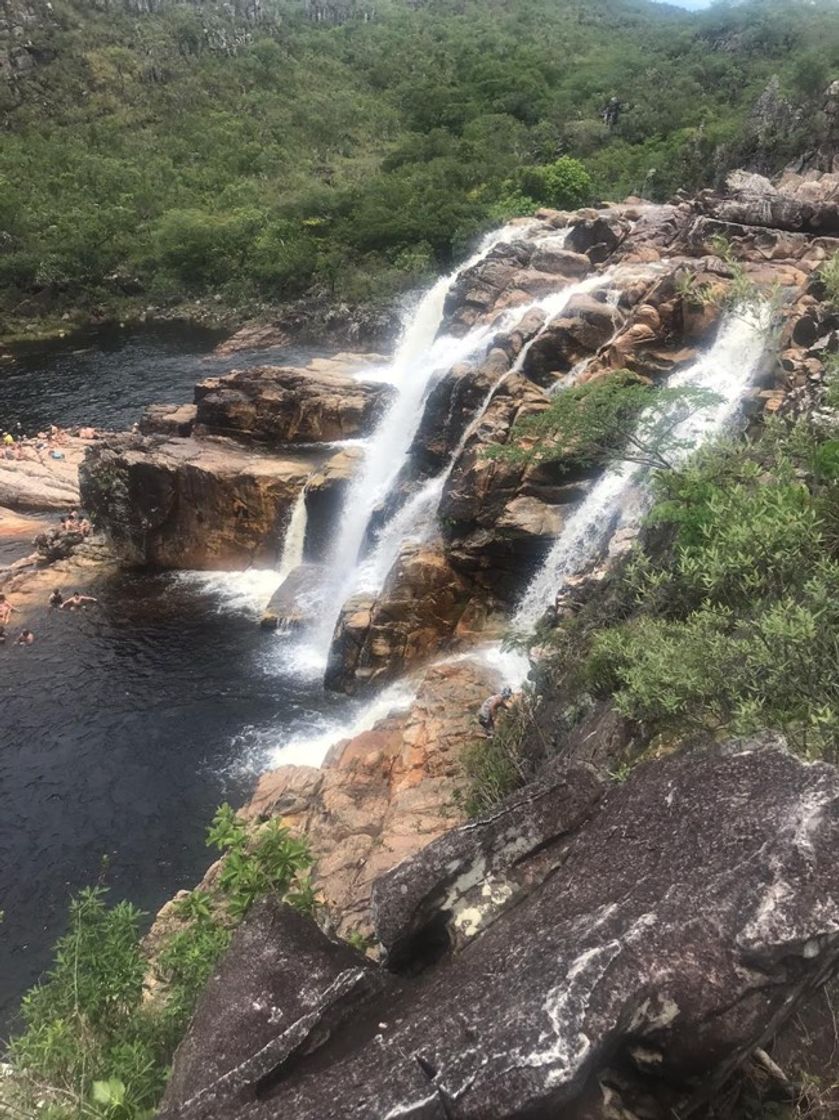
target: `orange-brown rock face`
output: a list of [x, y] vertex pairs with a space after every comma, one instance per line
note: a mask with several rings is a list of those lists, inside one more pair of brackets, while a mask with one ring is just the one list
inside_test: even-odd
[[92, 446], [80, 472], [83, 505], [108, 536], [117, 554], [128, 563], [166, 568], [236, 570], [254, 563], [274, 564], [282, 548], [283, 529], [296, 496], [313, 469], [312, 459], [290, 454], [281, 458], [245, 449], [229, 441], [118, 437]]
[[450, 642], [473, 599], [472, 585], [454, 570], [439, 543], [407, 546], [399, 556], [380, 594], [372, 598], [356, 597], [347, 602], [338, 623], [325, 679], [327, 687], [337, 690], [353, 691], [356, 684], [392, 679], [416, 663], [426, 660]]
[[273, 446], [343, 440], [369, 434], [382, 414], [393, 392], [387, 384], [363, 382], [337, 372], [264, 366], [231, 372], [223, 377], [206, 379], [196, 386], [195, 397], [197, 408], [196, 427], [201, 434], [222, 435]]
[[356, 930], [370, 933], [368, 907], [372, 883], [376, 878], [461, 821], [462, 815], [455, 798], [461, 775], [460, 754], [481, 735], [476, 720], [477, 708], [499, 683], [493, 672], [478, 662], [463, 661], [435, 666], [426, 672], [410, 711], [383, 719], [375, 728], [335, 747], [322, 769], [288, 766], [264, 775], [245, 813], [250, 818], [282, 817], [289, 826], [308, 837], [316, 860], [315, 881], [339, 933], [345, 936]]

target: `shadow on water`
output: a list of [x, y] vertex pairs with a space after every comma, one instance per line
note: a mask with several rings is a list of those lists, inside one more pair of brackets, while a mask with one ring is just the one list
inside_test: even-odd
[[[216, 806], [225, 798], [241, 804], [275, 746], [339, 720], [353, 707], [345, 698], [325, 696], [319, 682], [297, 678], [288, 667], [281, 636], [262, 633], [255, 622], [262, 602], [236, 591], [236, 579], [209, 579], [127, 573], [96, 588], [101, 604], [81, 615], [43, 610], [28, 622], [38, 638], [33, 647], [0, 646], [0, 907], [6, 914], [0, 929], [0, 1038], [8, 1033], [21, 995], [51, 961], [51, 946], [63, 931], [69, 894], [99, 879], [107, 856], [105, 881], [115, 899], [126, 897], [151, 913], [179, 888], [192, 886], [212, 858], [204, 845], [204, 832]], [[0, 367], [0, 428], [19, 423], [29, 433], [51, 422], [126, 428], [150, 402], [190, 400], [196, 379], [229, 369], [264, 363], [299, 364], [311, 355], [296, 350], [254, 352], [220, 360], [210, 355], [216, 335], [179, 327], [98, 335], [95, 339], [28, 348]]]
[[104, 880], [115, 898], [126, 897], [151, 912], [181, 887], [190, 887], [209, 862], [202, 836], [216, 806], [225, 797], [241, 803], [272, 743], [320, 724], [331, 709], [339, 716], [347, 701], [325, 696], [318, 683], [297, 679], [283, 671], [282, 638], [261, 632], [252, 617], [212, 593], [172, 576], [120, 577], [98, 587], [99, 605], [79, 614], [45, 610], [30, 624], [38, 639], [33, 647], [0, 647], [3, 734], [0, 755], [0, 904], [6, 915], [0, 934], [0, 1022], [8, 1021], [21, 995], [50, 961], [50, 947], [63, 930], [69, 893], [100, 878], [103, 856], [108, 860]]

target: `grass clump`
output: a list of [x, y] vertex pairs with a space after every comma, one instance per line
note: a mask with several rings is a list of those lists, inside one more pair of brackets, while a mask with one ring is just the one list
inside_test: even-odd
[[272, 893], [304, 912], [313, 913], [316, 901], [307, 873], [312, 861], [308, 847], [275, 820], [253, 831], [226, 804], [217, 811], [208, 833], [208, 844], [224, 853], [216, 895], [196, 889], [172, 907], [180, 927], [166, 934], [153, 962], [153, 974], [160, 983], [153, 999], [145, 989], [151, 968], [141, 938], [144, 914], [126, 901], [110, 907], [104, 887], [84, 889], [70, 903], [68, 931], [56, 944], [53, 968], [24, 998], [21, 1008], [24, 1031], [11, 1041], [9, 1053], [13, 1071], [5, 1104], [11, 1117], [41, 1116], [47, 1120], [74, 1120], [105, 1117], [109, 1120], [151, 1120], [166, 1085], [170, 1060], [187, 1026], [201, 992], [231, 938], [233, 930], [258, 898]]
[[500, 715], [492, 735], [475, 741], [464, 750], [461, 759], [464, 783], [457, 793], [457, 802], [470, 817], [479, 816], [489, 811], [511, 793], [522, 786], [532, 777], [533, 767], [524, 750], [526, 737], [534, 725], [534, 706], [537, 700], [529, 690], [524, 690], [509, 711]]

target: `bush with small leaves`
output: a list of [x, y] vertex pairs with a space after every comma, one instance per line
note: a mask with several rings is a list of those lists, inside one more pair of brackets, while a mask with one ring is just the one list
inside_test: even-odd
[[207, 844], [224, 853], [217, 894], [198, 888], [176, 901], [172, 909], [181, 926], [166, 936], [153, 964], [158, 990], [154, 1000], [144, 1000], [144, 987], [149, 967], [139, 936], [144, 915], [126, 901], [109, 908], [103, 888], [82, 891], [70, 904], [70, 931], [57, 943], [53, 970], [23, 1000], [21, 1012], [26, 1029], [10, 1044], [12, 1103], [25, 1115], [38, 1115], [50, 1120], [76, 1120], [89, 1117], [111, 1120], [150, 1120], [165, 1085], [168, 1066], [207, 981], [229, 942], [235, 927], [258, 897], [273, 893], [302, 912], [314, 915], [318, 899], [307, 873], [312, 863], [308, 846], [275, 820], [253, 830], [226, 804], [219, 808], [208, 831]]
[[613, 697], [619, 711], [655, 731], [749, 733], [767, 728], [783, 731], [794, 746], [807, 756], [839, 761], [839, 539], [830, 516], [839, 503], [836, 463], [831, 441], [820, 440], [806, 423], [794, 427], [770, 426], [759, 440], [724, 446], [704, 452], [680, 470], [657, 476], [659, 499], [652, 520], [673, 532], [672, 545], [659, 556], [641, 555], [626, 572], [636, 595], [636, 613], [628, 620], [594, 634], [585, 663], [584, 686]]

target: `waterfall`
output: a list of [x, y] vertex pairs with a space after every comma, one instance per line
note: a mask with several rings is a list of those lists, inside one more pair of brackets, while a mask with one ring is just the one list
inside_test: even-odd
[[349, 490], [319, 591], [322, 604], [319, 623], [313, 636], [314, 650], [318, 661], [325, 664], [335, 625], [343, 603], [354, 587], [359, 553], [370, 518], [377, 505], [386, 496], [402, 467], [422, 415], [425, 397], [433, 376], [476, 353], [498, 328], [498, 322], [481, 324], [462, 338], [439, 334], [447, 293], [459, 274], [481, 262], [496, 245], [509, 236], [520, 236], [522, 231], [516, 227], [506, 227], [486, 237], [478, 253], [454, 273], [439, 280], [422, 299], [405, 330], [386, 379], [396, 387], [397, 393], [373, 436], [362, 468]]
[[301, 488], [291, 512], [285, 535], [280, 565], [278, 571], [279, 587], [291, 573], [302, 564], [304, 557], [304, 549], [307, 524], [306, 491], [305, 483]]
[[[552, 603], [567, 577], [582, 572], [594, 562], [608, 542], [626, 504], [639, 471], [636, 464], [619, 464], [608, 469], [565, 525], [541, 568], [525, 592], [513, 620], [513, 628], [523, 631], [532, 630]], [[722, 326], [715, 343], [704, 356], [669, 379], [669, 386], [707, 389], [719, 396], [719, 401], [698, 411], [680, 424], [675, 432], [678, 438], [690, 440], [694, 448], [720, 432], [732, 418], [763, 357], [770, 314], [768, 306], [762, 304], [729, 314]], [[683, 459], [691, 450], [685, 449], [679, 453]]]
[[[359, 566], [354, 590], [371, 594], [380, 590], [403, 545], [428, 539], [436, 526], [436, 516], [445, 486], [468, 441], [495, 395], [508, 378], [521, 370], [531, 347], [552, 322], [576, 296], [587, 293], [604, 284], [609, 273], [595, 275], [514, 310], [519, 321], [532, 311], [539, 310], [545, 313], [545, 321], [541, 329], [521, 350], [509, 372], [505, 374], [492, 386], [467, 427], [443, 470], [424, 484], [394, 515], [379, 532], [375, 546], [367, 559]], [[554, 239], [564, 243], [564, 234], [561, 239], [554, 235]]]

